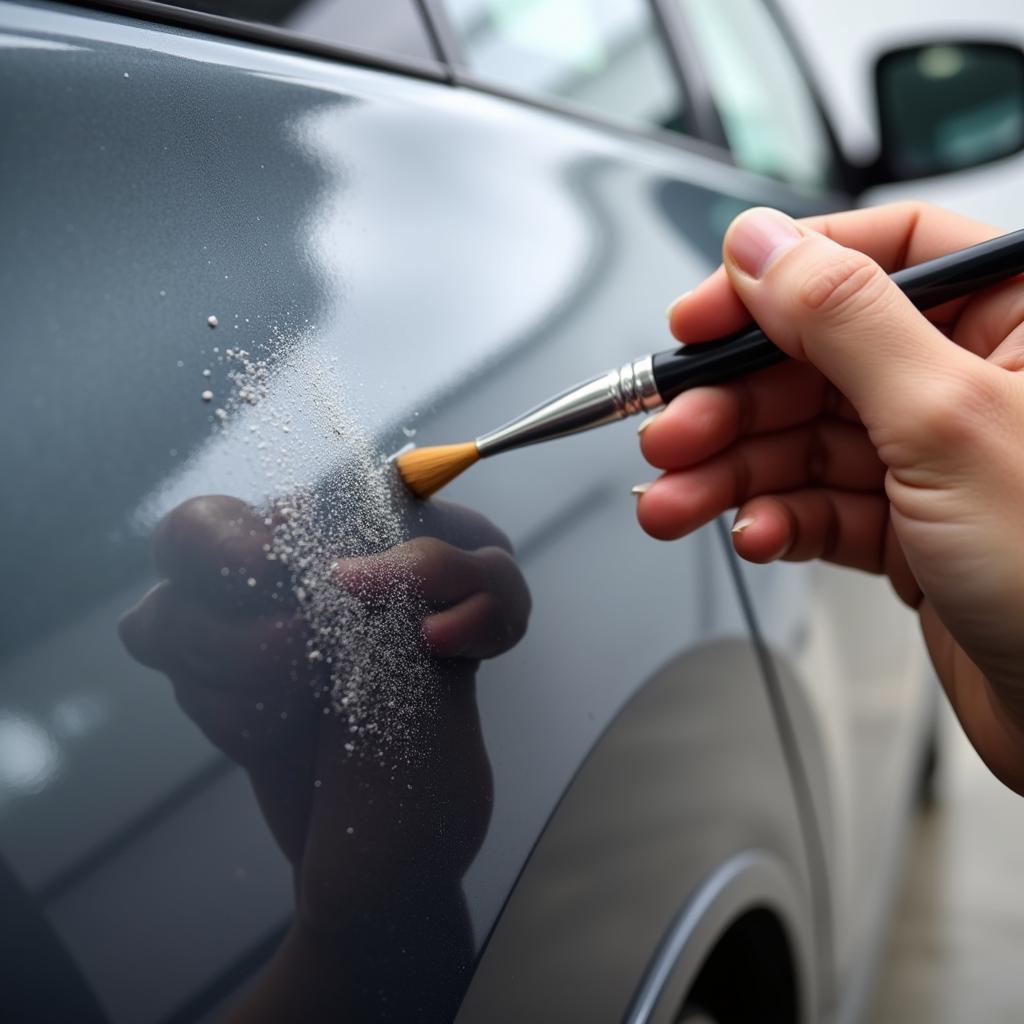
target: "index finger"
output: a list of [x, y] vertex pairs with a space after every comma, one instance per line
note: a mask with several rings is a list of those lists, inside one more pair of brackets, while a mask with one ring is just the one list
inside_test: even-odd
[[[805, 218], [799, 222], [845, 246], [866, 253], [889, 273], [998, 236], [1001, 232], [993, 227], [926, 203], [904, 202], [865, 209]], [[737, 330], [750, 322], [750, 315], [733, 290], [722, 266], [672, 306], [669, 315], [669, 326], [674, 337], [684, 343], [705, 341]], [[954, 318], [969, 299], [964, 296], [925, 313], [931, 321], [941, 324]]]

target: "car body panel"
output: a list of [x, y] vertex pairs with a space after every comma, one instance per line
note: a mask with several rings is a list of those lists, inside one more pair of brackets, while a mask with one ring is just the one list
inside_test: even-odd
[[879, 594], [878, 581], [856, 572], [825, 565], [802, 566], [780, 565], [773, 575], [758, 573], [756, 565], [741, 568], [765, 639], [772, 653], [815, 807], [830, 883], [834, 918], [842, 923], [834, 929], [837, 992], [845, 994], [836, 1010], [837, 1020], [858, 1020], [866, 1005], [899, 867], [908, 811], [917, 801], [922, 758], [933, 731], [938, 684], [929, 665], [913, 612], [887, 594]]
[[[0, 89], [13, 100], [0, 111], [0, 216], [5, 226], [0, 298], [7, 324], [0, 389], [3, 479], [16, 482], [3, 511], [9, 550], [0, 675], [0, 735], [19, 753], [0, 782], [0, 853], [34, 896], [114, 1021], [198, 1020], [265, 964], [292, 910], [291, 869], [264, 825], [244, 775], [181, 712], [164, 677], [130, 659], [117, 638], [117, 619], [157, 581], [147, 552], [161, 517], [198, 495], [227, 494], [257, 506], [330, 479], [382, 478], [381, 459], [415, 437], [426, 444], [470, 438], [580, 377], [669, 344], [660, 309], [714, 266], [723, 228], [742, 207], [761, 202], [808, 214], [835, 200], [795, 192], [675, 144], [472, 91], [116, 15], [41, 3], [0, 3]], [[734, 645], [747, 674], [720, 693], [697, 669], [679, 680], [708, 729], [721, 722], [722, 751], [736, 741], [730, 714], [749, 704], [777, 814], [770, 824], [736, 810], [713, 850], [687, 846], [684, 819], [716, 794], [687, 779], [669, 827], [680, 858], [671, 895], [643, 927], [653, 944], [717, 857], [764, 845], [782, 853], [822, 923], [831, 883], [805, 851], [811, 833], [830, 828], [782, 784], [802, 764], [856, 786], [852, 752], [838, 744], [815, 760], [813, 736], [784, 738], [720, 539], [708, 528], [666, 549], [633, 526], [629, 485], [650, 475], [626, 425], [507, 455], [469, 471], [445, 495], [491, 519], [512, 541], [534, 605], [525, 639], [475, 673], [486, 763], [474, 770], [493, 776], [493, 808], [451, 908], [464, 897], [470, 931], [454, 915], [435, 940], [456, 959], [481, 953], [509, 897], [530, 907], [532, 876], [546, 877], [545, 826], [557, 848], [602, 753], [663, 667], [716, 644]], [[799, 662], [818, 577], [769, 569], [748, 577], [758, 609], [788, 605], [791, 615], [764, 620], [768, 644], [795, 663], [798, 695], [827, 660]], [[237, 401], [221, 424], [210, 411], [236, 388], [222, 354], [231, 345], [272, 354], [264, 408], [286, 421], [292, 441]], [[416, 534], [418, 507], [382, 491], [369, 495], [395, 538]], [[835, 965], [822, 960], [812, 987], [828, 1005]], [[283, 468], [253, 450], [251, 433], [280, 447]], [[470, 980], [464, 963], [449, 981], [455, 999]], [[876, 826], [834, 826], [845, 843]], [[365, 525], [358, 492], [344, 514]], [[453, 542], [474, 545], [455, 514]], [[831, 619], [813, 633], [832, 651]], [[722, 797], [745, 776], [722, 774]]]
[[[760, 673], [756, 654], [747, 643], [733, 639], [698, 646], [662, 668], [612, 721], [572, 783], [538, 843], [496, 927], [461, 1008], [460, 1021], [506, 1022], [540, 1019], [574, 1021], [627, 1019], [652, 952], [673, 929], [673, 917], [737, 851], [757, 851], [786, 875], [785, 895], [752, 884], [746, 894], [746, 908], [770, 902], [785, 922], [796, 962], [810, 964], [809, 946], [814, 942], [813, 886], [788, 764], [779, 743], [766, 690], [749, 684]], [[693, 934], [674, 935], [689, 957], [688, 976], [675, 979], [680, 1001], [720, 934], [698, 935], [703, 913], [687, 925]], [[812, 1020], [814, 974], [803, 970], [803, 1019]]]

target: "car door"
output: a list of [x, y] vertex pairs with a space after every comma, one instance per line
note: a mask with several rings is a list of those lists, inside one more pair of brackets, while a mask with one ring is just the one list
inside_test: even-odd
[[[672, 922], [705, 880], [754, 848], [763, 855], [749, 899], [767, 901], [786, 923], [807, 1013], [816, 987], [819, 881], [807, 852], [811, 819], [720, 537], [708, 529], [668, 549], [643, 537], [633, 524], [629, 486], [648, 472], [626, 427], [504, 456], [467, 474], [445, 495], [459, 507], [411, 502], [384, 458], [408, 442], [465, 440], [576, 378], [668, 343], [659, 309], [713, 266], [722, 229], [737, 209], [758, 201], [809, 213], [830, 199], [745, 172], [687, 133], [697, 122], [659, 22], [646, 5], [624, 2], [611, 20], [585, 21], [568, 61], [541, 45], [533, 83], [507, 83], [494, 73], [510, 52], [548, 40], [550, 25], [507, 10], [475, 30], [497, 61], [470, 86], [435, 53], [442, 24], [399, 4], [388, 32], [355, 42], [210, 17], [128, 2], [117, 10], [2, 3], [4, 111], [2, 304], [9, 315], [2, 374], [8, 558], [2, 673], [0, 840], [9, 906], [47, 940], [26, 963], [19, 991], [34, 1009], [57, 992], [104, 1020], [143, 1022], [261, 1013], [282, 998], [285, 1017], [347, 1012], [359, 1019], [448, 1019], [473, 983], [463, 1011], [478, 1020], [559, 1005], [609, 1020], [632, 1006]], [[636, 66], [656, 80], [624, 90]]]

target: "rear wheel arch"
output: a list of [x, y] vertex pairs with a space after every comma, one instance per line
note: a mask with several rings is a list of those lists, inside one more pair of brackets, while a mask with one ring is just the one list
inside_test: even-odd
[[799, 985], [800, 1021], [812, 1019], [817, 997], [818, 944], [813, 936], [815, 892], [789, 772], [755, 650], [743, 639], [725, 638], [696, 647], [664, 666], [622, 708], [580, 768], [538, 840], [486, 944], [457, 1019], [460, 1024], [500, 1024], [527, 1019], [598, 1020], [674, 1024], [702, 966], [742, 915], [765, 907], [784, 935]]
[[675, 917], [638, 988], [623, 1024], [756, 1024], [799, 1024], [812, 1018], [815, 1001], [811, 964], [811, 938], [797, 887], [783, 862], [767, 851], [751, 850], [736, 854], [708, 876]]

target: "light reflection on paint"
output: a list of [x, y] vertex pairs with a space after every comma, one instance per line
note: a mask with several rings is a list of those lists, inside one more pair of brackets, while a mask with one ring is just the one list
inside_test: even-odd
[[109, 718], [109, 710], [104, 701], [95, 695], [80, 694], [63, 699], [55, 705], [52, 714], [52, 721], [55, 734], [62, 739], [79, 739], [96, 731]]
[[8, 712], [0, 712], [0, 806], [12, 799], [39, 793], [59, 771], [61, 758], [59, 747], [47, 730], [30, 717]]
[[82, 46], [74, 45], [54, 40], [28, 36], [5, 33], [0, 33], [0, 49], [38, 49], [56, 51], [81, 51], [88, 48]]

